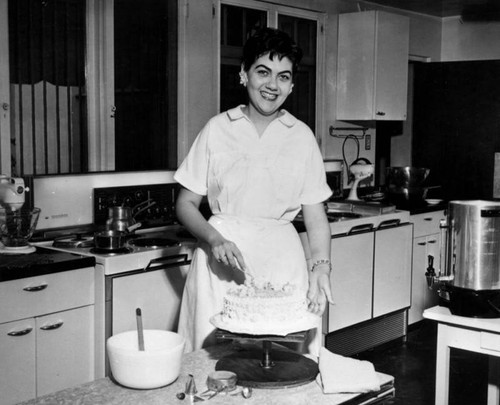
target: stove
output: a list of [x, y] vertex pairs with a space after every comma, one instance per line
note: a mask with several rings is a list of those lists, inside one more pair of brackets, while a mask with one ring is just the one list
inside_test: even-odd
[[[178, 191], [178, 184], [152, 184], [144, 185], [93, 188], [93, 198], [92, 213], [85, 215], [93, 218], [93, 223], [82, 226], [76, 223], [57, 228], [47, 228], [43, 230], [44, 237], [33, 245], [59, 251], [94, 257], [96, 262], [106, 276], [147, 269], [157, 266], [161, 262], [176, 260], [184, 264], [190, 261], [195, 240], [186, 235], [182, 236], [183, 228], [179, 225], [175, 216], [175, 202]], [[99, 249], [94, 246], [93, 233], [105, 227], [109, 209], [115, 206], [126, 206], [132, 209], [136, 220], [141, 223], [141, 227], [127, 237], [127, 241], [123, 247], [115, 250]]]
[[36, 242], [34, 245], [54, 250], [81, 255], [94, 257], [96, 264], [102, 266], [103, 272], [106, 276], [140, 270], [155, 268], [162, 262], [176, 260], [183, 263], [188, 263], [191, 259], [193, 250], [196, 240], [177, 237], [177, 232], [182, 230], [181, 226], [171, 227], [153, 231], [142, 231], [129, 240], [122, 249], [112, 250], [94, 248], [93, 237], [89, 236], [70, 236], [57, 239], [53, 241]]

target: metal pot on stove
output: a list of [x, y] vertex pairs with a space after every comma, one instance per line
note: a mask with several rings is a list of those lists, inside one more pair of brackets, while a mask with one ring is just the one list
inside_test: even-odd
[[94, 247], [100, 250], [110, 251], [114, 251], [119, 250], [124, 248], [129, 238], [133, 236], [133, 231], [138, 228], [141, 224], [137, 223], [128, 227], [124, 230], [110, 229], [99, 231], [94, 234]]
[[108, 209], [108, 218], [106, 221], [106, 229], [111, 230], [122, 231], [126, 231], [130, 232], [130, 228], [133, 227], [136, 229], [139, 227], [141, 223], [137, 223], [132, 212], [132, 208], [123, 206], [113, 206]]

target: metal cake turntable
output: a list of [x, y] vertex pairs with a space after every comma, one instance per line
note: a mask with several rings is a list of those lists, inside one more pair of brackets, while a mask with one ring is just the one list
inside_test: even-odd
[[319, 372], [318, 364], [314, 361], [277, 343], [305, 343], [308, 331], [292, 333], [285, 336], [271, 335], [257, 335], [239, 334], [217, 329], [216, 334], [217, 339], [238, 341], [244, 343], [238, 350], [220, 359], [216, 364], [216, 370], [233, 371], [238, 377], [238, 384], [249, 387], [260, 388], [288, 388], [302, 385], [314, 380]]

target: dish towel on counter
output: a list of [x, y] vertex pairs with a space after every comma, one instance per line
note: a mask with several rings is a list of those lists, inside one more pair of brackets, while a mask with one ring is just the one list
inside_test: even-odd
[[327, 349], [321, 346], [319, 360], [319, 373], [317, 379], [318, 384], [321, 386], [325, 394], [342, 393], [362, 393], [380, 390], [380, 381], [371, 362], [363, 360], [357, 360], [332, 353]]

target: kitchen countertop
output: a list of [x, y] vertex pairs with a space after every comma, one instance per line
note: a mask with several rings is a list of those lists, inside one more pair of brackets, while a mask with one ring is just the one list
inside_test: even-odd
[[[142, 390], [130, 389], [119, 385], [108, 377], [96, 380], [88, 383], [24, 402], [23, 405], [63, 404], [96, 405], [105, 404], [140, 405], [191, 404], [188, 396], [183, 400], [177, 399], [176, 394], [184, 391], [189, 374], [193, 374], [198, 393], [205, 391], [207, 375], [214, 370], [217, 360], [233, 352], [235, 348], [234, 344], [226, 343], [189, 353], [184, 355], [180, 376], [175, 382], [168, 386], [161, 388], [149, 390]], [[355, 405], [362, 398], [367, 399], [364, 394], [324, 394], [317, 382], [313, 381], [304, 385], [281, 389], [254, 389], [250, 398], [244, 399], [241, 394], [234, 395], [220, 394], [211, 399], [209, 404], [230, 404], [303, 405], [312, 403], [317, 405], [326, 404], [332, 405], [347, 403]], [[381, 382], [388, 382], [394, 379], [390, 376], [380, 373]]]
[[0, 282], [55, 273], [60, 272], [95, 266], [95, 258], [68, 253], [55, 251], [39, 247], [37, 247], [35, 252], [27, 254], [9, 254], [1, 255], [0, 264]]
[[448, 208], [448, 202], [442, 201], [444, 202], [438, 203], [440, 204], [431, 205], [427, 204], [423, 206], [412, 207], [408, 208], [410, 215], [415, 215], [425, 213], [438, 211], [445, 210]]

